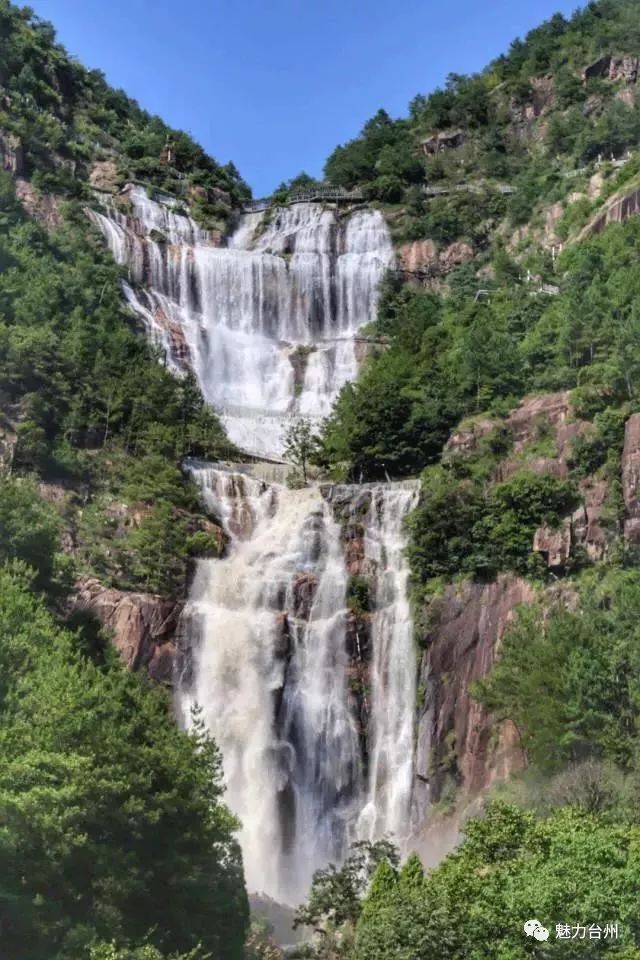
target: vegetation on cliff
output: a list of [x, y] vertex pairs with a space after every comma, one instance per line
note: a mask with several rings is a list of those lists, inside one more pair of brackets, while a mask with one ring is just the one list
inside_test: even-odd
[[[307, 955], [355, 960], [518, 958], [529, 954], [521, 924], [531, 915], [552, 929], [544, 955], [640, 957], [640, 930], [637, 919], [639, 751], [637, 543], [624, 527], [633, 493], [622, 494], [622, 460], [625, 423], [640, 408], [639, 219], [584, 228], [611, 198], [638, 189], [640, 116], [637, 76], [640, 41], [636, 3], [629, 0], [598, 0], [568, 19], [556, 15], [476, 76], [450, 76], [444, 89], [412, 101], [408, 118], [394, 121], [380, 111], [356, 139], [333, 152], [324, 171], [333, 183], [359, 188], [384, 208], [400, 247], [400, 273], [390, 274], [383, 287], [375, 333], [388, 339], [388, 347], [367, 360], [357, 383], [345, 386], [323, 432], [320, 460], [337, 478], [375, 479], [421, 474], [421, 497], [408, 525], [414, 599], [425, 644], [438, 632], [438, 600], [446, 584], [462, 576], [486, 582], [504, 573], [533, 580], [539, 600], [517, 612], [505, 634], [495, 668], [471, 689], [479, 705], [516, 731], [529, 765], [465, 828], [466, 840], [439, 867], [425, 874], [416, 857], [400, 868], [383, 861], [351, 916], [334, 925], [327, 909], [325, 929]], [[558, 421], [532, 412], [521, 433], [517, 412], [552, 390], [563, 401]], [[458, 783], [455, 732], [451, 730], [450, 762]], [[604, 937], [604, 926], [618, 921], [618, 937]]]
[[90, 196], [88, 183], [93, 163], [106, 160], [115, 163], [119, 183], [134, 177], [151, 186], [193, 198], [195, 215], [211, 226], [226, 224], [233, 209], [251, 193], [231, 162], [221, 167], [187, 133], [169, 128], [159, 117], [150, 115], [122, 91], [111, 88], [100, 71], [83, 68], [55, 39], [54, 27], [37, 17], [28, 7], [20, 8], [5, 0], [0, 0], [0, 131], [17, 136], [23, 152], [26, 174], [42, 190], [85, 199]]
[[[184, 456], [216, 457], [231, 450], [217, 417], [206, 407], [193, 378], [176, 379], [134, 324], [121, 299], [120, 273], [89, 224], [81, 204], [91, 196], [89, 177], [96, 162], [109, 162], [117, 183], [133, 175], [158, 188], [192, 192], [194, 213], [209, 224], [222, 226], [246, 190], [233, 167], [219, 167], [188, 136], [172, 130], [74, 61], [56, 44], [52, 28], [27, 11], [0, 0], [0, 144], [17, 179], [0, 172], [0, 860], [0, 953], [9, 960], [165, 960], [241, 960], [249, 915], [235, 821], [222, 799], [221, 758], [198, 721], [189, 735], [177, 729], [167, 692], [123, 670], [114, 649], [89, 616], [66, 618], [68, 595], [78, 574], [89, 574], [120, 587], [184, 595], [189, 556], [219, 550], [218, 531], [202, 512], [195, 489], [179, 467]], [[45, 223], [30, 219], [16, 197], [16, 183], [27, 208]]]

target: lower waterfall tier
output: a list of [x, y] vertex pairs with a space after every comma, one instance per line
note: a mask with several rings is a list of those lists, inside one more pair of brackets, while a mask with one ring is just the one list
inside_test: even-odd
[[414, 488], [397, 485], [291, 490], [205, 465], [192, 465], [192, 473], [209, 507], [221, 517], [231, 540], [226, 559], [200, 561], [185, 620], [192, 657], [179, 694], [184, 721], [197, 703], [223, 754], [228, 802], [242, 823], [241, 840], [249, 889], [294, 904], [306, 895], [314, 870], [340, 860], [352, 840], [409, 833], [411, 795], [416, 662], [406, 591], [407, 568], [403, 556], [402, 522], [416, 495]]

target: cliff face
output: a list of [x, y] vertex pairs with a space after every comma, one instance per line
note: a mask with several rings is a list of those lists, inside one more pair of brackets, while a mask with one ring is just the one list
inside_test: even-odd
[[[511, 723], [497, 724], [492, 716], [471, 697], [468, 689], [473, 682], [487, 676], [496, 660], [505, 631], [520, 605], [533, 602], [539, 594], [527, 580], [505, 573], [494, 582], [451, 585], [430, 601], [425, 612], [426, 625], [418, 638], [424, 648], [419, 670], [419, 693], [414, 822], [420, 828], [434, 803], [452, 804], [454, 797], [467, 801], [485, 791], [494, 781], [505, 778], [526, 764], [516, 731]], [[504, 480], [524, 466], [533, 472], [565, 479], [570, 475], [572, 442], [593, 428], [574, 416], [568, 392], [527, 397], [503, 423], [511, 435], [511, 452], [497, 467], [496, 481]], [[554, 573], [561, 576], [580, 555], [596, 562], [606, 557], [612, 538], [621, 532], [610, 508], [611, 483], [598, 474], [579, 481], [580, 505], [555, 528], [544, 526], [535, 531], [532, 546]], [[640, 540], [640, 414], [633, 414], [627, 421], [621, 467], [622, 486], [627, 517], [623, 530], [628, 543]], [[448, 443], [448, 454], [467, 456], [497, 424], [486, 417], [456, 431]], [[544, 456], [527, 456], [527, 451], [543, 429], [551, 450]], [[570, 589], [561, 595], [568, 604], [572, 595]], [[545, 588], [556, 597], [558, 587]]]
[[181, 656], [176, 637], [179, 622], [183, 607], [183, 603], [151, 594], [126, 592], [106, 587], [96, 579], [85, 579], [78, 582], [71, 605], [71, 613], [89, 613], [96, 617], [102, 626], [111, 633], [114, 644], [125, 666], [133, 670], [144, 669], [154, 681], [171, 685], [176, 672], [180, 670]]
[[430, 804], [441, 800], [456, 787], [471, 796], [483, 791], [496, 779], [503, 778], [523, 766], [524, 760], [515, 729], [508, 723], [496, 727], [487, 711], [470, 697], [469, 688], [471, 683], [486, 676], [494, 664], [504, 632], [518, 605], [532, 601], [535, 595], [532, 586], [520, 578], [506, 575], [491, 584], [466, 583], [461, 589], [449, 585], [442, 596], [432, 602], [430, 613], [433, 624], [424, 638], [427, 647], [420, 664], [420, 687], [423, 701], [419, 714], [416, 762], [418, 819], [423, 820]]

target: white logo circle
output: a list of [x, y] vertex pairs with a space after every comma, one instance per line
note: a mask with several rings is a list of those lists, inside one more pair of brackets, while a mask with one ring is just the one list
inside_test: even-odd
[[546, 941], [549, 937], [549, 930], [543, 926], [537, 919], [532, 919], [525, 922], [524, 927], [524, 931], [527, 936], [532, 936], [539, 941]]

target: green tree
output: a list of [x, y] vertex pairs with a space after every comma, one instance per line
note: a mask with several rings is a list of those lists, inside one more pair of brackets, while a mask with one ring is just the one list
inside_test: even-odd
[[303, 484], [307, 484], [309, 464], [316, 458], [318, 443], [318, 438], [313, 432], [313, 426], [311, 420], [304, 418], [297, 418], [289, 425], [284, 438], [284, 457], [294, 468], [294, 475], [299, 477]]

